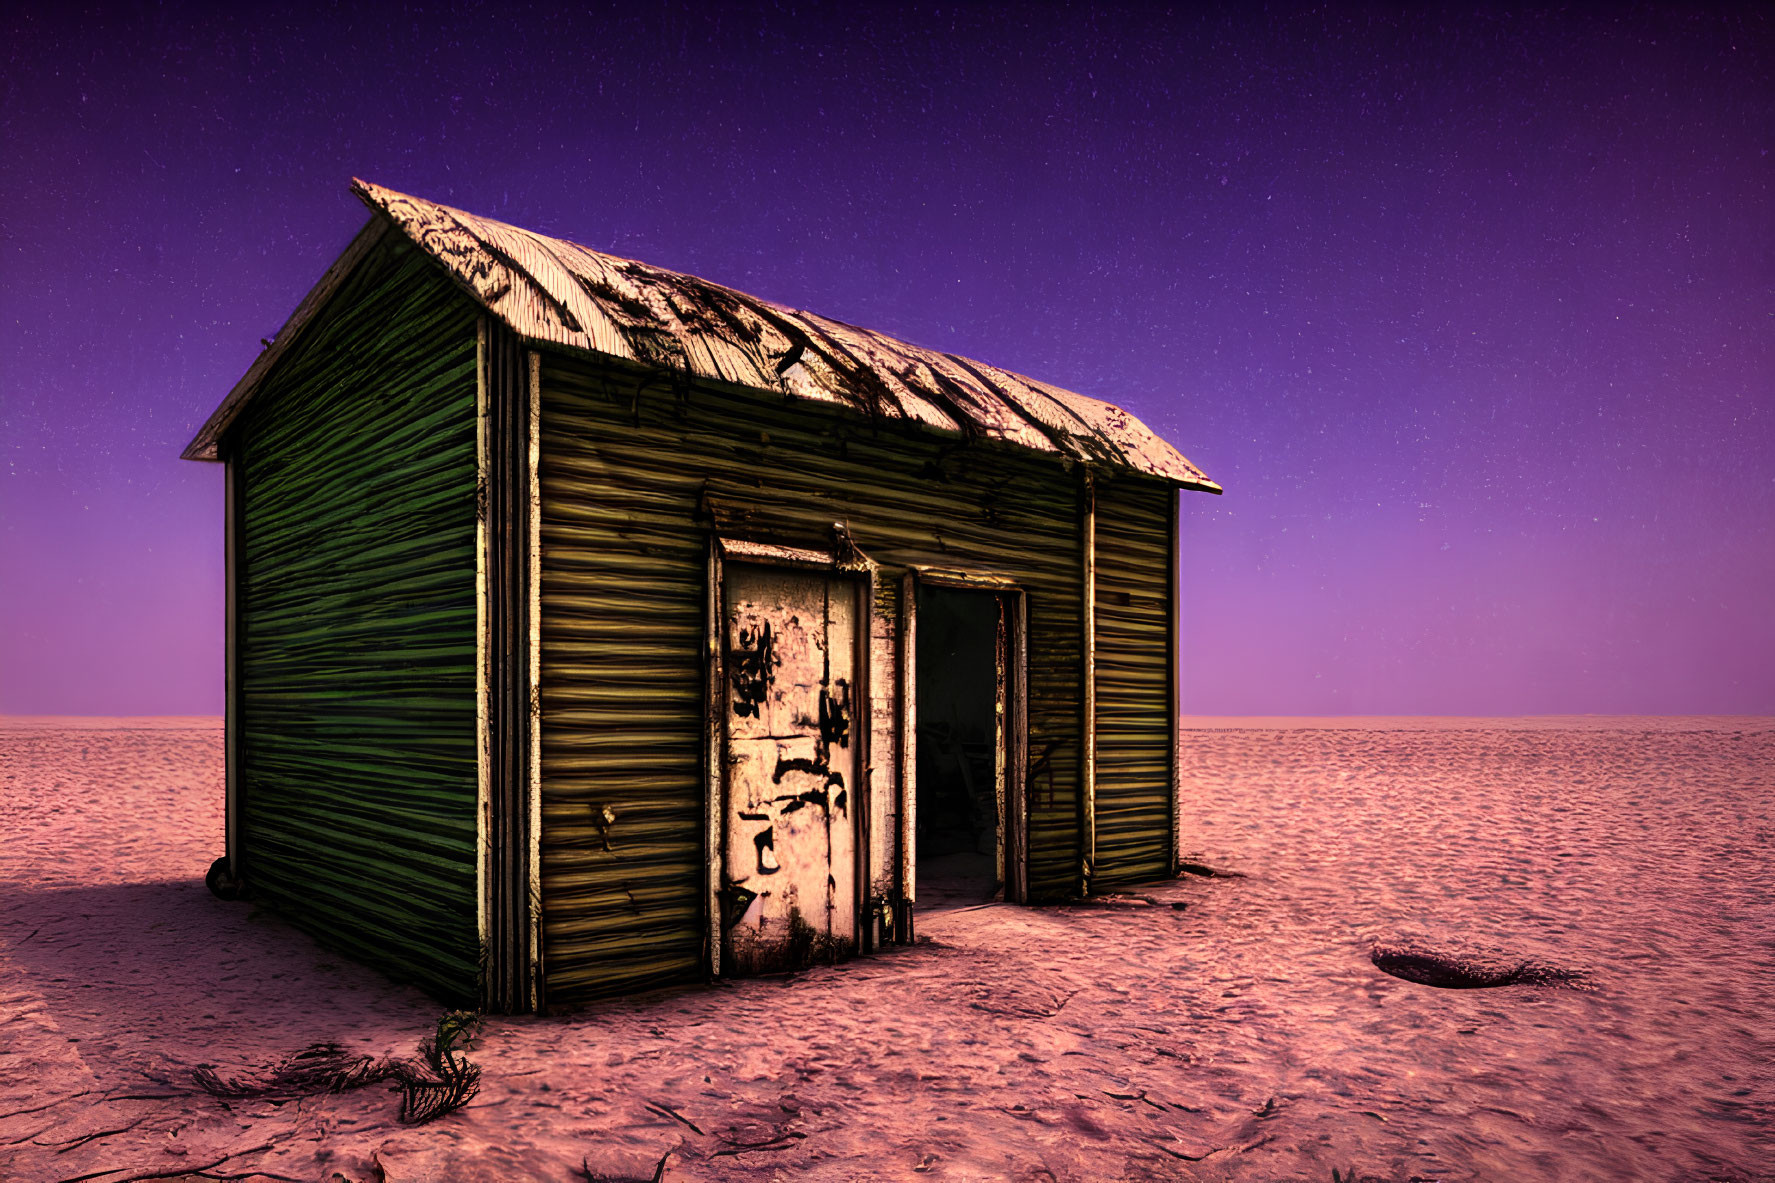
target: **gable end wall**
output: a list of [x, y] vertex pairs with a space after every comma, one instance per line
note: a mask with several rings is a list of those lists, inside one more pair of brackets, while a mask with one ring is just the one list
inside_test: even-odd
[[364, 261], [275, 369], [223, 443], [241, 482], [238, 587], [241, 866], [253, 896], [328, 944], [453, 1003], [474, 1003], [478, 990], [476, 780], [476, 312], [429, 258], [392, 238]]

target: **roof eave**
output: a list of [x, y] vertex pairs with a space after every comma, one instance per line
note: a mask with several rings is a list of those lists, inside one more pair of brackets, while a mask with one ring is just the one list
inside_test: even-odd
[[1223, 487], [1206, 476], [1196, 475], [1185, 476], [1164, 468], [1139, 466], [1121, 463], [1100, 461], [1084, 462], [1090, 470], [1105, 476], [1129, 476], [1142, 477], [1159, 481], [1178, 489], [1220, 495], [1224, 493]]
[[239, 415], [265, 378], [356, 268], [390, 230], [389, 219], [379, 211], [373, 211], [369, 220], [298, 305], [289, 318], [199, 430], [181, 454], [182, 459], [217, 463], [221, 458], [218, 450], [221, 436]]

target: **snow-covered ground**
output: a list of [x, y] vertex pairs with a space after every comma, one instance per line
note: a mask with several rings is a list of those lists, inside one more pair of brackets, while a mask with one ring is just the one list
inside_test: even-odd
[[[211, 898], [200, 877], [221, 846], [221, 742], [216, 720], [13, 720], [0, 723], [0, 1180], [243, 1178], [330, 1180], [810, 1179], [1329, 1180], [1334, 1169], [1382, 1180], [1753, 1180], [1775, 1172], [1775, 720], [1191, 720], [1186, 732], [1186, 852], [1249, 876], [1155, 885], [1122, 906], [951, 911], [922, 919], [930, 943], [837, 967], [612, 1002], [561, 1018], [490, 1018], [470, 1055], [486, 1075], [470, 1107], [428, 1127], [399, 1126], [396, 1098], [379, 1087], [285, 1103], [216, 1101], [190, 1083], [199, 1064], [239, 1073], [325, 1040], [377, 1055], [410, 1055], [441, 1014], [437, 1003], [327, 952], [271, 916]], [[1366, 957], [1377, 940], [1588, 970], [1588, 989], [1437, 990], [1382, 975]]]

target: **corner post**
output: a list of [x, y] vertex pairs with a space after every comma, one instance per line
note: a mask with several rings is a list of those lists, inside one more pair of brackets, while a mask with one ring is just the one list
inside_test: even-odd
[[1096, 833], [1096, 739], [1097, 733], [1095, 660], [1096, 638], [1096, 492], [1094, 474], [1087, 468], [1083, 484], [1082, 594], [1083, 736], [1081, 774], [1081, 856], [1079, 890], [1081, 895], [1090, 895], [1095, 875]]
[[1016, 847], [1011, 816], [1013, 775], [1011, 771], [1013, 755], [1010, 737], [1012, 707], [1014, 604], [1015, 591], [1000, 591], [993, 594], [995, 608], [994, 667], [994, 728], [993, 733], [995, 810], [998, 821], [995, 837], [995, 865], [999, 882], [998, 899], [1015, 903], [1014, 870]]
[[895, 937], [901, 943], [912, 943], [916, 894], [916, 859], [917, 805], [916, 760], [917, 676], [916, 672], [918, 576], [915, 570], [907, 570], [901, 579], [898, 665], [899, 669], [896, 771], [898, 782], [899, 831], [898, 855], [899, 905], [894, 921]]
[[706, 628], [705, 795], [704, 841], [707, 968], [710, 978], [717, 978], [722, 974], [724, 845], [726, 764], [725, 620], [721, 544], [716, 534], [711, 530], [707, 560], [706, 587]]
[[1181, 623], [1181, 499], [1179, 490], [1172, 488], [1170, 492], [1170, 507], [1169, 565], [1167, 616], [1168, 628], [1167, 694], [1170, 764], [1170, 826], [1169, 873], [1174, 877], [1179, 869], [1182, 820], [1182, 775], [1180, 703]]
[[476, 655], [477, 864], [476, 875], [478, 948], [480, 952], [482, 1006], [488, 1010], [498, 1009], [498, 958], [492, 946], [494, 924], [496, 862], [494, 852], [494, 809], [491, 698], [492, 625], [489, 581], [493, 543], [490, 498], [494, 479], [492, 463], [488, 364], [488, 323], [484, 316], [477, 318], [476, 347], [476, 540], [475, 563]]
[[1028, 664], [1029, 610], [1027, 593], [1020, 588], [1013, 593], [1015, 612], [1013, 638], [1012, 723], [1010, 731], [1011, 749], [1010, 761], [1014, 774], [1012, 793], [1016, 855], [1013, 864], [1016, 873], [1014, 903], [1028, 903], [1029, 821], [1028, 744], [1028, 705], [1029, 693]]
[[[856, 835], [854, 865], [855, 886], [855, 926], [859, 952], [873, 953], [877, 945], [877, 912], [874, 906], [872, 854], [875, 781], [873, 769], [874, 685], [872, 661], [877, 579], [876, 565], [866, 562], [856, 588], [855, 669], [853, 732], [858, 772], [856, 779]], [[846, 528], [835, 549], [841, 556], [848, 547], [852, 558], [856, 556]]]
[[243, 853], [241, 844], [242, 776], [242, 652], [238, 584], [243, 571], [241, 544], [243, 481], [239, 470], [240, 458], [230, 450], [224, 454], [225, 674], [224, 762], [225, 766], [225, 853], [229, 875], [236, 885], [243, 881]]
[[539, 479], [541, 410], [540, 353], [533, 350], [528, 353], [528, 410], [526, 421], [527, 576], [526, 581], [528, 760], [526, 782], [527, 827], [526, 866], [529, 970], [528, 979], [529, 1008], [538, 1012], [545, 1003], [543, 952], [543, 918], [540, 845], [542, 824], [541, 569], [541, 495]]

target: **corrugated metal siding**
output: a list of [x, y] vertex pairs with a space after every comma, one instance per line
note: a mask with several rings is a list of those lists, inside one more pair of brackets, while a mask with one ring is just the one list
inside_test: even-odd
[[[831, 544], [830, 523], [848, 521], [856, 543], [886, 569], [922, 564], [989, 569], [1016, 577], [1030, 593], [1031, 898], [1071, 895], [1076, 883], [1080, 652], [1079, 482], [1058, 463], [1002, 447], [964, 447], [830, 407], [650, 380], [638, 393], [636, 378], [574, 358], [544, 358], [542, 425], [542, 750], [544, 962], [550, 1000], [569, 1001], [692, 978], [703, 965], [705, 551], [708, 535], [705, 494], [737, 508], [738, 531], [781, 541]], [[892, 767], [877, 754], [873, 793], [890, 792]]]
[[1171, 506], [1176, 490], [1158, 481], [1118, 477], [1100, 478], [1097, 484], [1096, 549], [1096, 799], [1097, 839], [1094, 887], [1158, 878], [1171, 874], [1171, 736], [1169, 670]]
[[245, 873], [255, 896], [330, 944], [451, 1001], [474, 1002], [477, 988], [476, 843], [476, 344], [474, 311], [426, 255], [403, 246], [374, 253], [276, 368], [225, 444], [242, 462], [240, 579], [243, 838]]

